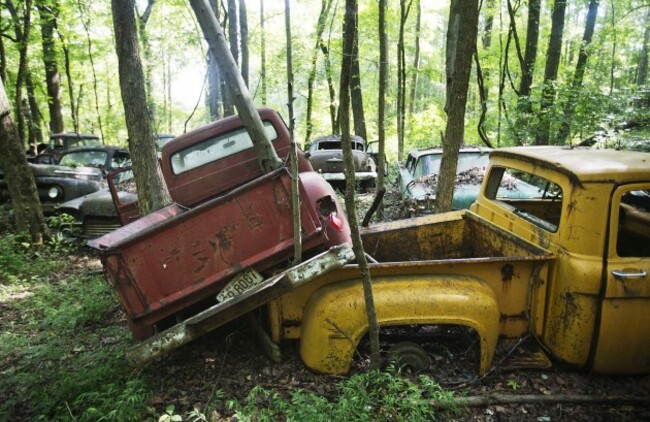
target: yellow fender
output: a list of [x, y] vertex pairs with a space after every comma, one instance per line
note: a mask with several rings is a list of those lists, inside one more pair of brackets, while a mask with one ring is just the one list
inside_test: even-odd
[[[491, 288], [483, 281], [472, 276], [443, 275], [385, 276], [372, 278], [373, 294], [379, 326], [422, 324], [451, 324], [471, 327], [478, 333], [481, 343], [480, 373], [484, 374], [491, 364], [499, 334], [500, 311], [496, 296]], [[362, 284], [359, 279], [340, 282], [321, 288], [313, 294], [305, 308], [301, 330], [300, 355], [306, 366], [319, 373], [346, 374], [349, 370], [354, 353], [360, 340], [367, 331], [368, 327]]]

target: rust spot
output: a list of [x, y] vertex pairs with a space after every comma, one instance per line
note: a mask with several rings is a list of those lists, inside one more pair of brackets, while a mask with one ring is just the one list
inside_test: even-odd
[[577, 201], [575, 200], [572, 201], [568, 203], [570, 204], [567, 205], [568, 215], [569, 215], [575, 210], [577, 203]]
[[501, 269], [502, 281], [506, 283], [507, 283], [511, 282], [514, 274], [514, 267], [510, 264], [505, 264]]
[[252, 203], [247, 203], [243, 205], [238, 201], [237, 203], [243, 215], [247, 221], [251, 231], [259, 231], [264, 224], [264, 220], [262, 216], [256, 211]]

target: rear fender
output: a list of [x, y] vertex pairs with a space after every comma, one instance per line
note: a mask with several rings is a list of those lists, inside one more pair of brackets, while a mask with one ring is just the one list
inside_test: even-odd
[[[451, 275], [396, 276], [373, 277], [373, 295], [379, 326], [448, 324], [466, 326], [476, 330], [480, 338], [480, 373], [484, 374], [490, 367], [498, 338], [500, 313], [496, 295], [486, 283], [476, 277]], [[359, 280], [351, 280], [324, 287], [313, 294], [306, 306], [301, 329], [300, 354], [306, 366], [319, 373], [344, 374], [348, 372], [358, 343], [368, 330], [367, 318], [362, 285]]]

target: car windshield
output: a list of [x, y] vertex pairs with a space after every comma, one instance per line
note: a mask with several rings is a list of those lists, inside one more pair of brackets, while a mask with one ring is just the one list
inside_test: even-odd
[[85, 166], [105, 166], [108, 153], [106, 151], [96, 150], [91, 150], [89, 151], [77, 151], [66, 154], [61, 158], [60, 165], [72, 167]]
[[61, 148], [68, 149], [85, 146], [92, 146], [101, 145], [101, 141], [97, 138], [92, 137], [86, 138], [64, 137], [59, 138], [52, 138], [50, 141], [50, 146], [53, 148]]
[[132, 169], [126, 169], [114, 174], [113, 179], [113, 183], [116, 187], [118, 191], [125, 191], [131, 193], [137, 194], [137, 190], [133, 173]]
[[[181, 174], [201, 166], [230, 156], [253, 147], [253, 143], [246, 129], [242, 128], [211, 138], [175, 153], [171, 157], [172, 168], [175, 174]], [[265, 121], [264, 126], [269, 140], [275, 140], [277, 137], [277, 133], [271, 122]]]
[[[478, 152], [460, 153], [459, 156], [457, 168], [457, 174], [476, 168], [482, 169], [488, 166], [489, 154], [486, 152]], [[440, 152], [435, 154], [425, 155], [419, 158], [414, 174], [414, 178], [417, 178], [433, 174], [438, 174], [440, 170], [440, 166], [442, 155]]]
[[332, 140], [328, 141], [321, 141], [317, 143], [317, 150], [333, 150], [342, 149], [342, 148], [340, 140]]

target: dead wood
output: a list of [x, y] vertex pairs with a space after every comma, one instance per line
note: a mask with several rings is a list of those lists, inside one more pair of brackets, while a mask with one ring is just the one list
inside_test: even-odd
[[564, 394], [558, 395], [541, 395], [529, 394], [523, 395], [499, 393], [491, 393], [486, 395], [463, 397], [458, 397], [452, 402], [434, 400], [430, 401], [432, 405], [439, 408], [448, 408], [454, 406], [463, 406], [472, 407], [487, 406], [499, 404], [556, 404], [561, 403], [584, 404], [613, 405], [631, 405], [650, 406], [650, 396], [643, 397], [621, 396], [605, 396], [583, 395]]

